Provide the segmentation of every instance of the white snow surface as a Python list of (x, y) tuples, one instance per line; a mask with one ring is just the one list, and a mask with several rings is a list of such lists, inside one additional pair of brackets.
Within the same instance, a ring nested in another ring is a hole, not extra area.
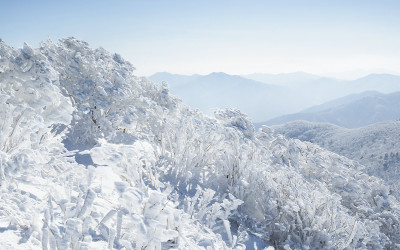
[(26, 44), (22, 49), (15, 49), (0, 41), (0, 249), (270, 249), (274, 247), (288, 249), (398, 248), (400, 243), (400, 204), (389, 192), (383, 181), (362, 172), (362, 165), (312, 144), (277, 136), (266, 126), (256, 132), (246, 115), (235, 109), (217, 110), (214, 119), (186, 106), (170, 94), (167, 85), (158, 87), (144, 78), (135, 77), (132, 65), (117, 54), (110, 53), (101, 48), (91, 49), (86, 42), (67, 37), (56, 44), (50, 41), (45, 42), (35, 49)]

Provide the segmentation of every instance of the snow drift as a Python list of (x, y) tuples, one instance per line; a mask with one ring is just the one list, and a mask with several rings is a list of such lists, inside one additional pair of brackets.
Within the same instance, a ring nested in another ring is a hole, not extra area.
[(85, 249), (113, 248), (140, 249), (198, 249), (205, 248), (224, 249), (263, 248), (269, 245), (281, 248), (323, 248), (332, 249), (355, 248), (396, 248), (400, 245), (399, 203), (380, 179), (361, 173), (363, 166), (312, 144), (277, 136), (266, 126), (256, 132), (246, 115), (237, 110), (217, 110), (214, 119), (190, 109), (169, 93), (167, 85), (158, 87), (144, 78), (135, 77), (133, 66), (118, 55), (110, 53), (101, 48), (93, 50), (83, 41), (68, 37), (55, 44), (48, 40), (35, 50), (26, 44), (22, 49), (14, 49), (0, 41), (0, 185), (0, 248)]

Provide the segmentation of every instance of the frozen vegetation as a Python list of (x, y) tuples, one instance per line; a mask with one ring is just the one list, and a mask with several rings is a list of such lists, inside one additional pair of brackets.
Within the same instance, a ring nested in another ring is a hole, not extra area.
[(134, 67), (118, 55), (110, 53), (101, 48), (93, 50), (83, 41), (68, 37), (56, 44), (48, 40), (35, 49), (25, 44), (22, 49), (14, 49), (0, 41), (0, 249), (188, 249), (261, 249), (267, 247), (290, 249), (379, 249), (400, 247), (400, 204), (390, 193), (383, 180), (362, 172), (362, 165), (310, 143), (274, 135), (270, 128), (264, 127), (256, 131), (246, 115), (235, 109), (216, 110), (214, 117), (209, 117), (186, 106), (170, 94), (166, 84), (159, 87), (145, 79), (134, 76)]
[(274, 126), (275, 133), (284, 135), (290, 138), (295, 138), (317, 144), (329, 150), (359, 162), (365, 166), (364, 172), (384, 179), (390, 188), (392, 193), (400, 200), (400, 121), (390, 121), (379, 123), (356, 129), (348, 129), (325, 123), (314, 123), (303, 121), (295, 121), (284, 125)]

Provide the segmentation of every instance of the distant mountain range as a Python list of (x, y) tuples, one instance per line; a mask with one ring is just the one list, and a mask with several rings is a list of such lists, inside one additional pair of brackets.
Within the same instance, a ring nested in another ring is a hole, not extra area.
[(332, 89), (339, 87), (346, 92), (361, 92), (371, 90), (378, 91), (384, 93), (389, 93), (399, 91), (400, 81), (399, 83), (400, 76), (389, 74), (370, 74), (355, 80), (341, 80), (330, 77), (325, 77), (303, 72), (295, 72), (293, 73), (269, 74), (258, 73), (246, 75), (243, 75), (243, 77), (254, 80), (269, 84), (293, 87), (301, 87), (301, 88), (309, 86), (316, 87), (323, 86), (329, 84), (334, 87)]
[(295, 73), (291, 73), (271, 74), (257, 73), (245, 75), (243, 75), (243, 77), (254, 80), (270, 84), (288, 86), (300, 84), (309, 83), (316, 80), (320, 79), (323, 77), (303, 72), (293, 72)]
[[(301, 112), (308, 108), (334, 100), (333, 104), (337, 103), (336, 99), (347, 95), (369, 91), (378, 91), (385, 94), (400, 90), (400, 76), (384, 74), (374, 74), (355, 80), (347, 81), (313, 75), (301, 72), (282, 74), (256, 74), (241, 76), (222, 73), (212, 73), (208, 75), (180, 75), (163, 72), (154, 74), (148, 78), (152, 81), (159, 84), (164, 81), (168, 83), (172, 94), (177, 96), (189, 105), (200, 110), (205, 113), (211, 114), (215, 108), (236, 108), (249, 115), (253, 122), (259, 123), (279, 116)], [(364, 95), (376, 95), (372, 92), (357, 95), (356, 99)], [(266, 124), (278, 124), (278, 122)]]
[(312, 122), (325, 122), (348, 128), (355, 128), (389, 120), (395, 120), (400, 118), (400, 92), (397, 92), (389, 94), (384, 94), (374, 91), (370, 91), (357, 94), (353, 94), (316, 106), (307, 109), (299, 113), (281, 116), (259, 124), (272, 125), (276, 125), (298, 120), (304, 120)]
[(289, 138), (294, 138), (314, 143), (331, 151), (357, 161), (366, 166), (365, 172), (372, 175), (382, 178), (394, 187), (394, 191), (397, 197), (400, 198), (400, 182), (398, 181), (400, 177), (400, 121), (392, 121), (379, 123), (364, 127), (355, 129), (348, 129), (325, 123), (313, 123), (305, 121), (296, 121), (282, 125), (272, 126), (276, 134), (281, 134)]
[(152, 81), (158, 83), (165, 81), (169, 84), (172, 94), (181, 98), (184, 102), (193, 107), (198, 109), (207, 114), (211, 115), (216, 108), (235, 108), (239, 109), (254, 119), (259, 120), (265, 117), (275, 116), (293, 110), (282, 105), (276, 106), (280, 98), (285, 95), (285, 88), (277, 85), (267, 84), (235, 75), (230, 75), (220, 72), (216, 72), (208, 75), (194, 75), (190, 76), (176, 75), (165, 73), (158, 73), (148, 78)]

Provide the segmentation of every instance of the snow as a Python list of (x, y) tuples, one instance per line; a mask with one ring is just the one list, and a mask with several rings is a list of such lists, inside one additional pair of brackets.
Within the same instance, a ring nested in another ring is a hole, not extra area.
[(396, 248), (400, 242), (400, 204), (389, 192), (382, 180), (361, 172), (363, 166), (318, 146), (274, 135), (272, 129), (265, 127), (256, 131), (246, 115), (235, 109), (217, 110), (212, 118), (190, 108), (171, 95), (166, 84), (158, 87), (146, 79), (134, 76), (134, 67), (119, 55), (110, 53), (101, 48), (92, 50), (87, 43), (73, 38), (66, 38), (55, 44), (49, 41), (34, 49), (25, 44), (23, 49), (14, 49), (0, 41), (0, 157), (0, 222), (0, 248), (54, 249), (202, 249), (343, 248)]
[(20, 234), (22, 233), (17, 230), (18, 229), (6, 228), (0, 228), (0, 248), (3, 249), (39, 249), (40, 247), (40, 241), (36, 239), (28, 242), (24, 242), (24, 240), (23, 240), (26, 236)]
[(399, 169), (400, 163), (400, 121), (390, 121), (379, 123), (356, 129), (348, 129), (325, 123), (314, 123), (303, 121), (297, 121), (278, 126), (274, 126), (275, 133), (279, 133), (291, 138), (295, 138), (317, 144), (331, 151), (347, 157), (364, 165), (365, 167), (362, 171), (370, 175), (376, 176), (385, 180), (386, 184), (390, 189), (390, 192), (399, 199), (400, 197)]

